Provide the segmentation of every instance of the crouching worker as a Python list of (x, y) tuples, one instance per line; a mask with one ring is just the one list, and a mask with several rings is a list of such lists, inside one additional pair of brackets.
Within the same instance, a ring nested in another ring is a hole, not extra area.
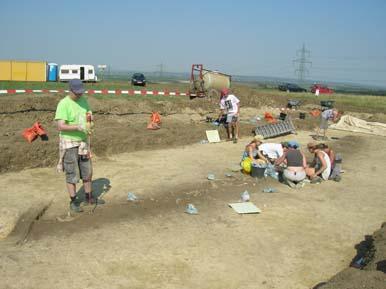
[(248, 174), (251, 172), (251, 168), (253, 163), (256, 163), (256, 159), (257, 159), (259, 154), (258, 147), (262, 142), (263, 137), (258, 135), (256, 135), (251, 142), (247, 144), (243, 153), (240, 165), (242, 166), (243, 172)]
[(258, 147), (258, 157), (267, 163), (272, 163), (272, 164), (279, 158), (283, 156), (284, 148), (283, 149), (283, 144), (279, 143), (261, 143)]
[(246, 145), (245, 150), (243, 155), (243, 159), (247, 157), (248, 157), (252, 160), (258, 159), (261, 155), (259, 151), (259, 147), (262, 143), (262, 141), (264, 138), (264, 137), (260, 135), (256, 135), (250, 143)]
[(306, 172), (312, 183), (317, 183), (323, 180), (328, 180), (331, 173), (331, 163), (329, 155), (324, 151), (324, 145), (320, 144), (316, 145), (310, 142), (307, 146), (309, 151), (314, 154), (314, 159), (310, 166), (306, 167)]
[(333, 180), (339, 182), (341, 179), (341, 168), (342, 158), (340, 154), (336, 154), (327, 144), (321, 143), (320, 145), (322, 148), (324, 152), (326, 152), (329, 157), (331, 165), (331, 172), (329, 178), (331, 180)]
[(303, 180), (306, 178), (306, 173), (305, 169), (307, 164), (305, 154), (299, 150), (299, 146), (297, 142), (288, 142), (282, 144), (284, 152), (282, 156), (278, 158), (275, 162), (276, 167), (284, 164), (285, 167), (283, 171), (283, 179), (286, 184), (292, 188), (301, 188), (304, 184)]
[(59, 151), (60, 157), (59, 159), (58, 170), (62, 169), (65, 173), (66, 186), (70, 197), (70, 209), (75, 212), (82, 212), (80, 205), (81, 201), (76, 197), (76, 185), (79, 180), (77, 174), (78, 169), (84, 186), (85, 196), (84, 200), (88, 203), (94, 203), (103, 204), (104, 200), (95, 200), (92, 194), (92, 165), (90, 157), (90, 150), (88, 140), (88, 134), (92, 132), (88, 130), (87, 119), (87, 113), (92, 114), (87, 100), (83, 95), (84, 91), (83, 84), (80, 80), (71, 80), (69, 83), (70, 94), (64, 97), (58, 104), (56, 111), (55, 118), (59, 132)]

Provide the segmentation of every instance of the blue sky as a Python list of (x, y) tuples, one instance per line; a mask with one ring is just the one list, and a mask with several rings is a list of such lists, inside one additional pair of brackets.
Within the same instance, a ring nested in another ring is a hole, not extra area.
[(164, 70), (172, 72), (188, 72), (192, 63), (203, 63), (205, 67), (231, 74), (282, 77), (294, 77), (296, 52), (304, 44), (311, 51), (310, 58), (312, 65), (308, 78), (323, 81), (345, 81), (386, 86), (386, 1), (380, 0), (323, 0), (276, 0), (254, 1), (200, 0), (190, 1), (178, 0), (116, 1), (112, 0), (101, 3), (97, 1), (36, 1), (0, 0), (0, 59), (44, 60), (61, 64), (79, 63), (88, 64), (108, 64), (114, 69), (156, 71), (158, 64), (163, 63)]

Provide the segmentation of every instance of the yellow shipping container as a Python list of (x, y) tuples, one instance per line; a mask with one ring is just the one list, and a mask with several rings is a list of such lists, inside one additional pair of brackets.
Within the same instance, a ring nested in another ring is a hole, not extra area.
[(0, 80), (7, 81), (34, 81), (45, 82), (47, 78), (46, 75), (46, 62), (19, 61), (0, 61)]
[(26, 62), (12, 61), (11, 64), (11, 80), (18, 81), (26, 81), (27, 77), (27, 64)]
[(11, 61), (0, 61), (0, 82), (1, 80), (6, 81), (10, 81), (11, 79)]
[(36, 81), (45, 82), (46, 80), (46, 63), (44, 62), (27, 62), (27, 72), (26, 79), (28, 81)]

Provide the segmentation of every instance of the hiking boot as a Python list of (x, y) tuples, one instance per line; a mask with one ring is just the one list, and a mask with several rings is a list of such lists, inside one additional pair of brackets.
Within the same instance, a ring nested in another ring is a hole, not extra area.
[(322, 141), (326, 141), (330, 139), (326, 136), (317, 136), (316, 135), (315, 140)]
[(318, 136), (316, 135), (312, 137), (314, 140), (321, 141), (327, 141), (328, 139), (328, 137), (324, 136)]
[(316, 178), (315, 176), (312, 180), (311, 178), (311, 184), (318, 184), (322, 182), (322, 177), (321, 179), (318, 175)]
[(296, 184), (293, 182), (287, 179), (284, 179), (284, 183), (288, 185), (288, 186), (292, 188), (296, 188)]
[(305, 182), (304, 181), (300, 181), (302, 182), (298, 182), (296, 185), (296, 188), (299, 189), (303, 188), (305, 186)]
[(70, 210), (76, 213), (80, 213), (83, 212), (83, 209), (81, 208), (79, 203), (77, 202), (70, 202)]
[(341, 180), (341, 176), (339, 175), (336, 176), (332, 179), (336, 182), (340, 182)]

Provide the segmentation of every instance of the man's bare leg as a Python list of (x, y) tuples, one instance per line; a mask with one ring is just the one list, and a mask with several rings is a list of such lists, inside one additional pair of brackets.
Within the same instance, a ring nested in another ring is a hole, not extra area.
[(76, 199), (76, 184), (68, 183), (66, 183), (66, 185), (71, 201), (70, 205), (71, 209), (72, 210), (78, 213), (83, 211), (81, 207), (80, 209), (79, 203)]
[(83, 180), (84, 190), (86, 194), (90, 194), (92, 191), (92, 181), (90, 180)]
[(70, 198), (72, 198), (76, 196), (76, 185), (71, 183), (66, 183), (67, 190), (69, 194)]
[(236, 122), (232, 122), (232, 126), (233, 142), (236, 143), (237, 143), (238, 137), (238, 129), (237, 124)]
[(229, 126), (232, 124), (228, 124), (226, 128), (227, 135), (227, 139), (228, 141), (232, 139), (232, 135), (231, 135)]
[(317, 127), (316, 132), (316, 138), (319, 138), (320, 132), (321, 128), (320, 130), (320, 127)]

